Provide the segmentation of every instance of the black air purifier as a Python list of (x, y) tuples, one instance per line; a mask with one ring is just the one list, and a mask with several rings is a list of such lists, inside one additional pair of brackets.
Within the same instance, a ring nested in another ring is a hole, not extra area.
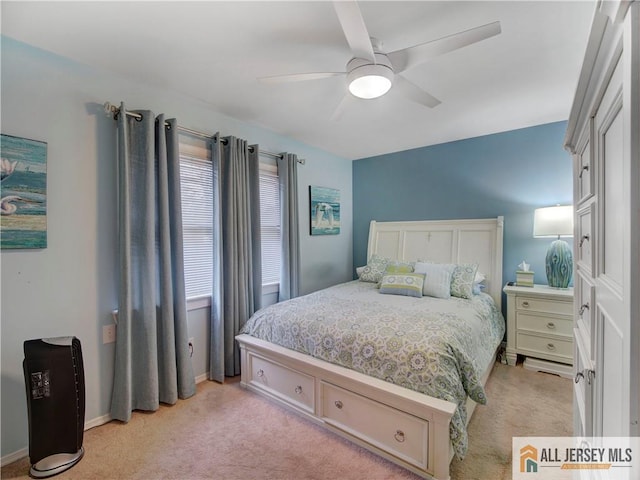
[(23, 364), (28, 408), (30, 475), (34, 478), (44, 478), (61, 473), (77, 464), (84, 454), (83, 439), (85, 412), (85, 390), (83, 361), (80, 341), (75, 337), (59, 337), (51, 338), (24, 341), (24, 360)]

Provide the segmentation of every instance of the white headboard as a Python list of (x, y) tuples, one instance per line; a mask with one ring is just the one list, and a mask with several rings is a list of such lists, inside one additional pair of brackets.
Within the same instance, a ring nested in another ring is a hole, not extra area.
[(487, 287), (485, 291), (491, 295), (500, 310), (502, 294), (503, 216), (487, 219), (459, 220), (371, 222), (369, 234), (367, 260), (374, 254), (393, 259), (407, 261), (423, 260), (438, 263), (475, 263), (479, 265), (478, 271), (485, 274)]

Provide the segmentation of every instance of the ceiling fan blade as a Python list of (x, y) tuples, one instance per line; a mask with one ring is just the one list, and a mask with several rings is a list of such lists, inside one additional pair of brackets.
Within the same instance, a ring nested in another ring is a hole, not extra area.
[(368, 31), (363, 19), (359, 6), (356, 1), (334, 1), (334, 7), (342, 27), (343, 31), (354, 56), (354, 57), (361, 58), (368, 60), (375, 64), (376, 62), (372, 45)]
[(400, 75), (396, 75), (394, 79), (394, 84), (393, 88), (397, 89), (401, 94), (412, 101), (433, 109), (442, 102)]
[(343, 113), (346, 108), (352, 101), (353, 96), (349, 93), (346, 93), (343, 98), (334, 111), (331, 117), (331, 121), (337, 121), (341, 118)]
[(278, 83), (293, 82), (314, 80), (328, 78), (336, 76), (342, 76), (346, 74), (346, 72), (313, 72), (309, 73), (288, 74), (263, 77), (258, 78), (259, 81), (263, 83), (271, 83), (269, 84)]
[(501, 26), (499, 20), (488, 24), (457, 33), (435, 40), (414, 46), (392, 52), (387, 55), (393, 66), (395, 72), (398, 73), (413, 67), (441, 54), (447, 53), (486, 39), (492, 37), (501, 33)]

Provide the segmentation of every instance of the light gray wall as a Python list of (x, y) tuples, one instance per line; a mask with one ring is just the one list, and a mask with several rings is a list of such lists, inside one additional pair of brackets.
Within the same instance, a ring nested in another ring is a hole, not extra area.
[[(1, 55), (2, 133), (48, 142), (47, 184), (48, 248), (40, 250), (1, 251), (1, 454), (4, 462), (21, 453), (25, 454), (28, 441), (26, 401), (22, 367), (24, 339), (74, 335), (82, 341), (87, 395), (87, 422), (108, 415), (112, 387), (114, 344), (102, 345), (102, 326), (111, 323), (110, 311), (117, 307), (117, 279), (115, 143), (115, 122), (106, 116), (102, 106), (105, 101), (117, 103), (123, 100), (129, 109), (146, 109), (176, 117), (181, 125), (201, 131), (235, 135), (260, 144), (261, 149), (274, 152), (291, 151), (306, 159), (299, 173), (302, 281), (301, 290), (303, 294), (352, 278), (352, 167), (351, 162), (268, 131), (227, 117), (208, 106), (180, 94), (128, 81), (105, 72), (95, 70), (3, 37)], [(341, 235), (330, 237), (311, 237), (308, 232), (308, 187), (311, 183), (341, 190), (342, 230)], [(189, 313), (190, 336), (195, 337), (194, 370), (198, 376), (207, 370), (208, 308)]]

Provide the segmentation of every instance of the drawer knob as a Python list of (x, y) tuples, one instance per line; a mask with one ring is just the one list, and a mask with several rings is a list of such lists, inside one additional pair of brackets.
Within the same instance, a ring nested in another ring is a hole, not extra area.
[(403, 431), (399, 430), (398, 429), (394, 435), (395, 440), (401, 443), (405, 441), (405, 435)]
[(585, 310), (589, 310), (589, 303), (587, 302), (580, 307), (579, 311), (579, 315), (582, 316)]
[(261, 369), (260, 368), (257, 372), (257, 376), (259, 377), (263, 377), (264, 375), (264, 371)]
[(584, 172), (589, 170), (589, 165), (587, 164), (588, 165), (583, 165), (581, 170), (579, 174), (579, 178), (582, 178)]
[(579, 247), (582, 247), (584, 242), (584, 241), (588, 241), (590, 237), (588, 234), (586, 234), (582, 236), (579, 243)]
[(527, 301), (523, 301), (522, 305), (524, 308), (528, 308), (529, 306), (529, 302)]
[(548, 322), (547, 324), (547, 328), (552, 330), (555, 329), (555, 324), (552, 322)]
[(555, 345), (551, 343), (548, 343), (547, 345), (547, 349), (551, 351), (555, 351), (556, 349)]
[(334, 402), (335, 405), (338, 409), (342, 409), (343, 407), (343, 403), (339, 400), (338, 400)]
[(295, 387), (295, 393), (300, 394), (301, 394), (303, 390), (301, 386), (299, 385)]

